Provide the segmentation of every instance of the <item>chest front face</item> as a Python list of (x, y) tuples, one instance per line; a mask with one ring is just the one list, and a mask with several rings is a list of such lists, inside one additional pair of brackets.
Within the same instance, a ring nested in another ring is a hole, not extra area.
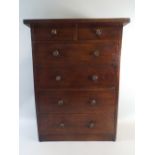
[(35, 96), (37, 116), (39, 139), (41, 141), (88, 140), (115, 140), (116, 136), (117, 116), (119, 82), (120, 54), (123, 22), (128, 22), (128, 19), (114, 20), (86, 20), (24, 20), (25, 24), (29, 24), (31, 29), (32, 45), (33, 64), (34, 78)]

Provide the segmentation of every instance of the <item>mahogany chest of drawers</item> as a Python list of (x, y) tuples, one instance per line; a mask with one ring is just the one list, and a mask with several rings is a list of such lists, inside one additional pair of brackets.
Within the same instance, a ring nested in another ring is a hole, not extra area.
[(123, 26), (129, 22), (129, 18), (122, 18), (120, 19), (60, 19), (38, 20), (25, 20), (23, 22), (31, 28), (32, 50), (33, 60), (34, 82), (36, 107), (39, 138), (40, 141), (88, 140), (116, 140), (117, 116), (119, 83), (120, 56), (122, 32)]

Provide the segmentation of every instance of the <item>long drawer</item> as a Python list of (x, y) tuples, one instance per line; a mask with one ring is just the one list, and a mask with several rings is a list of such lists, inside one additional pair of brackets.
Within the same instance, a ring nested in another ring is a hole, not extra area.
[(44, 66), (60, 65), (85, 64), (110, 64), (115, 63), (116, 59), (117, 61), (117, 56), (116, 56), (118, 53), (117, 46), (117, 42), (113, 41), (105, 41), (101, 43), (72, 43), (68, 44), (64, 43), (55, 43), (55, 44), (48, 42), (44, 43), (34, 43), (33, 48), (34, 46), (34, 63), (37, 64)]
[(81, 66), (83, 67), (77, 66), (72, 66), (68, 67), (46, 67), (48, 68), (42, 67), (36, 67), (36, 79), (37, 89), (83, 89), (97, 89), (109, 87), (114, 87), (115, 85), (116, 79), (115, 68), (112, 66), (99, 67), (89, 66)]
[(40, 135), (57, 134), (100, 134), (109, 133), (109, 134), (114, 132), (114, 105), (113, 108), (110, 108), (106, 110), (103, 110), (103, 112), (98, 114), (40, 114), (39, 117), (39, 129)]
[(94, 91), (86, 91), (82, 90), (68, 91), (56, 90), (58, 91), (42, 91), (38, 92), (38, 105), (39, 113), (96, 113), (101, 112), (105, 110), (107, 110), (115, 105), (115, 89), (113, 88), (109, 89), (107, 89), (99, 91), (100, 90)]

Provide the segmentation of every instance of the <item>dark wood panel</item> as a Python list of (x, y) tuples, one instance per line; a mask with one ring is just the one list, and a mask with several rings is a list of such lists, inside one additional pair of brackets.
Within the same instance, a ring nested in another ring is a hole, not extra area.
[(34, 43), (34, 53), (35, 57), (34, 58), (35, 63), (44, 66), (50, 66), (59, 64), (64, 65), (81, 64), (85, 65), (86, 64), (112, 64), (116, 62), (117, 58), (117, 42), (111, 41), (105, 41), (101, 43), (88, 44), (90, 43), (72, 43), (68, 44), (64, 43)]
[(115, 75), (115, 68), (110, 66), (98, 67), (92, 67), (94, 66), (86, 67), (73, 66), (71, 67), (59, 67), (44, 68), (38, 67), (36, 72), (36, 76), (37, 88), (40, 89), (61, 89), (76, 88), (76, 89), (80, 88), (95, 89), (107, 87), (114, 87), (115, 85), (116, 76)]
[(41, 135), (52, 134), (103, 134), (107, 133), (112, 134), (114, 131), (114, 106), (112, 107), (105, 110), (104, 109), (102, 113), (94, 114), (40, 114), (39, 117), (40, 119), (39, 124), (39, 131)]
[(39, 113), (95, 113), (102, 112), (107, 109), (110, 108), (115, 105), (115, 90), (114, 88), (112, 89), (107, 89), (99, 91), (86, 91), (82, 90), (78, 91), (79, 90), (71, 91), (62, 91), (58, 90), (52, 91), (42, 91), (38, 92), (38, 99)]

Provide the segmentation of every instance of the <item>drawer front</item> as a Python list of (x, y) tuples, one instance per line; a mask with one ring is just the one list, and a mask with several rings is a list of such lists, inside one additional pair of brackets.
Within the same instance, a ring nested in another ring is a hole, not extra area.
[(81, 25), (80, 27), (79, 25), (78, 34), (78, 39), (81, 40), (118, 40), (121, 35), (122, 28), (120, 27), (109, 27), (98, 25)]
[(116, 58), (117, 52), (117, 43), (113, 41), (109, 42), (110, 41), (106, 41), (102, 43), (87, 44), (89, 43), (74, 44), (76, 43), (66, 44), (67, 43), (60, 44), (44, 43), (36, 44), (34, 42), (34, 62), (43, 66), (48, 66), (58, 64), (66, 65), (67, 64), (111, 64), (115, 62), (117, 57)]
[(96, 113), (101, 112), (107, 109), (108, 108), (110, 108), (115, 105), (115, 89), (113, 88), (114, 89), (109, 89), (98, 91), (53, 91), (42, 91), (38, 92), (38, 99), (39, 113)]
[(43, 114), (39, 115), (39, 131), (40, 135), (53, 134), (96, 134), (113, 133), (114, 129), (114, 107), (110, 107), (112, 108), (105, 109), (107, 110), (100, 114)]
[(60, 67), (42, 68), (36, 67), (36, 82), (38, 89), (65, 89), (70, 88), (75, 89), (73, 88), (82, 89), (84, 88), (89, 89), (95, 89), (107, 87), (113, 87), (115, 84), (115, 77), (116, 79), (115, 71), (114, 67), (109, 66), (101, 67), (96, 67), (92, 66), (88, 67), (82, 66), (84, 67), (75, 66), (77, 67)]
[(59, 40), (57, 41), (64, 40), (73, 40), (75, 33), (75, 27), (70, 25), (69, 26), (53, 25), (43, 25), (39, 26), (35, 26), (33, 30), (32, 36), (32, 40), (35, 41), (52, 41)]

